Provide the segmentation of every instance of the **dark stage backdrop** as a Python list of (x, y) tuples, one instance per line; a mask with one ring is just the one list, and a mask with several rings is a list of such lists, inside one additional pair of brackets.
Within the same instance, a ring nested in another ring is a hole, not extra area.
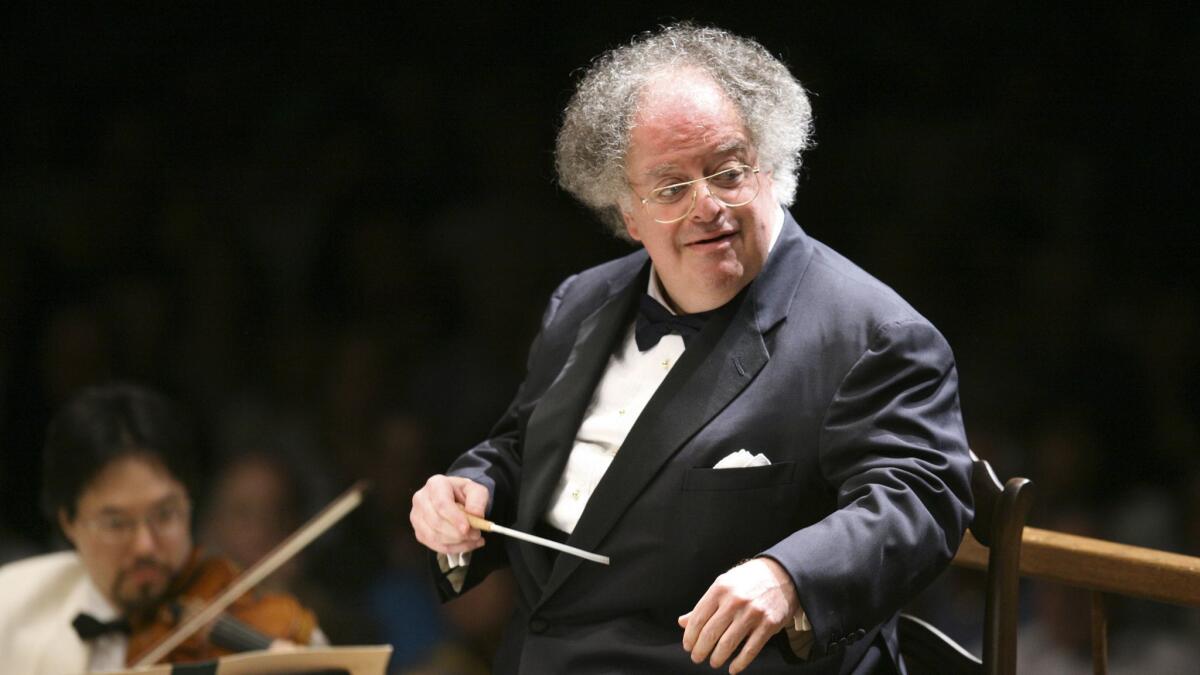
[(901, 10), (836, 3), (640, 3), (635, 11), (611, 3), (396, 3), (392, 11), (360, 11), (333, 2), (219, 10), (207, 6), (58, 8), (58, 2), (9, 7), (0, 26), (0, 229), (0, 529), (8, 552), (39, 550), (53, 541), (37, 509), (40, 447), (50, 413), (82, 385), (114, 378), (148, 382), (173, 394), (193, 410), (214, 484), (230, 459), (253, 450), (287, 458), (300, 477), (302, 512), (362, 474), (376, 479), (376, 507), (391, 527), (370, 529), (363, 558), (387, 565), (406, 530), (405, 504), (413, 485), (487, 432), (520, 381), (526, 350), (549, 292), (565, 275), (627, 251), (554, 184), (552, 150), (557, 121), (579, 67), (605, 48), (673, 18), (692, 18), (756, 37), (785, 60), (814, 95), (818, 146), (807, 155), (793, 212), (803, 227), (899, 290), (946, 333), (959, 359), (964, 410), (973, 446), (1004, 474), (1028, 474), (1040, 484), (1035, 523), (1200, 554), (1200, 395), (1196, 169), (1200, 18), (1186, 3), (1056, 10), (1041, 4), (934, 2)]

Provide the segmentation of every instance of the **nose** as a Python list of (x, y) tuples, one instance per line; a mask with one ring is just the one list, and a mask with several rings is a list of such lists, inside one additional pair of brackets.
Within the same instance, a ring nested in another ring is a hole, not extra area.
[(702, 181), (694, 188), (697, 190), (696, 201), (691, 214), (692, 219), (701, 222), (709, 222), (715, 219), (723, 207), (723, 205), (712, 193), (706, 181)]
[(149, 553), (155, 551), (158, 543), (154, 533), (149, 523), (143, 518), (138, 521), (135, 528), (131, 545), (135, 553)]

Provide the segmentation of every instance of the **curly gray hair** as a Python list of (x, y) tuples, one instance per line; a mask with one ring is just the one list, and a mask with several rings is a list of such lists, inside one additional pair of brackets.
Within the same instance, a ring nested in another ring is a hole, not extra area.
[(737, 107), (765, 170), (773, 171), (774, 193), (782, 205), (790, 205), (794, 199), (801, 152), (811, 145), (812, 110), (805, 90), (784, 65), (757, 42), (719, 29), (679, 23), (637, 36), (630, 43), (599, 55), (585, 72), (565, 110), (556, 143), (555, 160), (560, 185), (595, 212), (619, 237), (628, 238), (620, 212), (621, 203), (628, 203), (629, 189), (624, 166), (633, 121), (637, 115), (641, 89), (654, 75), (670, 70), (697, 68), (709, 75)]

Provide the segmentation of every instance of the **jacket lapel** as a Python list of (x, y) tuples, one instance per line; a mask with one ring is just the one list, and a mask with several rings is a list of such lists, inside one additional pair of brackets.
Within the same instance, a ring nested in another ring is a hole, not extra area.
[[(522, 479), (515, 528), (527, 531), (534, 530), (545, 512), (549, 499), (561, 476), (582, 419), (616, 342), (627, 328), (636, 299), (646, 283), (649, 265), (625, 284), (617, 288), (599, 308), (581, 323), (573, 348), (556, 380), (549, 387), (532, 413), (526, 431), (524, 454), (525, 474)], [(540, 583), (545, 581), (550, 571), (550, 561), (544, 549), (524, 542), (518, 542), (534, 576)]]

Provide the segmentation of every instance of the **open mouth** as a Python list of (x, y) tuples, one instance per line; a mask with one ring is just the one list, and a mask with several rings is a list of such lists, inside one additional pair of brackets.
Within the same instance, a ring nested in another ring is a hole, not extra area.
[(720, 233), (708, 238), (692, 242), (689, 246), (700, 246), (720, 243), (732, 239), (737, 233), (737, 231), (728, 231), (730, 232)]

